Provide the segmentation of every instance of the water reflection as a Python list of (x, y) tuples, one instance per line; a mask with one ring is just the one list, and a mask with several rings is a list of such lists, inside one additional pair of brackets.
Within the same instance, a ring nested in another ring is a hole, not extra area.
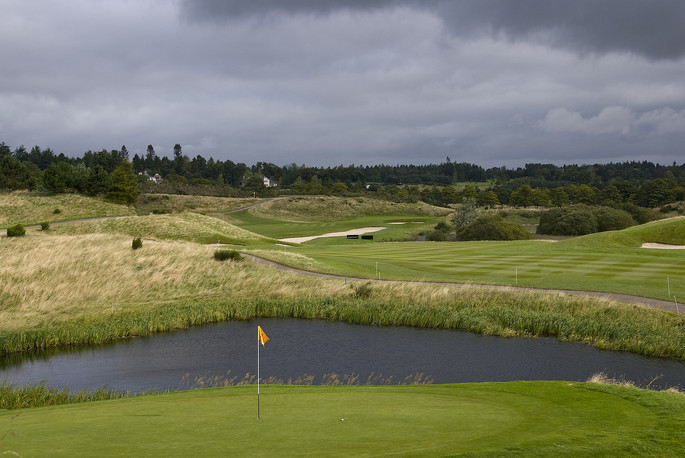
[[(437, 383), (525, 380), (585, 380), (595, 373), (604, 371), (608, 376), (629, 380), (641, 386), (649, 385), (661, 389), (672, 386), (685, 389), (685, 362), (643, 357), (627, 353), (601, 351), (579, 344), (559, 342), (554, 339), (510, 339), (472, 334), (460, 331), (350, 325), (345, 323), (288, 319), (264, 319), (259, 322), (271, 339), (260, 352), (262, 378), (295, 379), (308, 374), (316, 385), (322, 383), (324, 374), (355, 375), (362, 384), (372, 377), (395, 382), (415, 374), (422, 374)], [(257, 361), (257, 321), (223, 323), (149, 337), (132, 339), (102, 346), (58, 351), (40, 351), (8, 356), (0, 360), (0, 377), (18, 385), (45, 380), (48, 386), (77, 390), (105, 385), (116, 390), (137, 392), (149, 389), (172, 390), (188, 388), (197, 377), (206, 378), (215, 376), (242, 379), (247, 373), (255, 374)]]

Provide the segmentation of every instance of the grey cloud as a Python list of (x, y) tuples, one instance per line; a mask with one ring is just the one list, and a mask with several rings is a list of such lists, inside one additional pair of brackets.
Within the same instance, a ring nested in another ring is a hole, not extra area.
[(291, 1), (272, 0), (184, 0), (181, 7), (182, 15), (192, 20), (219, 20), (293, 14), (328, 14), (340, 11), (364, 11), (404, 7), (429, 11), (441, 17), (447, 30), (460, 37), (488, 34), (513, 40), (530, 40), (583, 53), (629, 52), (651, 59), (678, 59), (685, 56), (685, 39), (683, 35), (685, 20), (685, 2), (678, 0), (503, 0), (298, 0)]
[(366, 11), (398, 6), (408, 2), (401, 0), (273, 0), (183, 0), (181, 7), (182, 14), (193, 20), (219, 20), (266, 16), (273, 14), (328, 14), (341, 10), (351, 10)]

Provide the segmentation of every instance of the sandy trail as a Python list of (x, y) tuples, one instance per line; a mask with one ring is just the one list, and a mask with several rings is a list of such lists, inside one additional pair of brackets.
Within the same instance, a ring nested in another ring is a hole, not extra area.
[(319, 235), (302, 237), (298, 237), (279, 239), (283, 242), (296, 243), (302, 243), (313, 240), (319, 238), (323, 238), (338, 237), (350, 235), (359, 235), (373, 232), (377, 232), (386, 229), (385, 227), (366, 227), (340, 232), (335, 232)]

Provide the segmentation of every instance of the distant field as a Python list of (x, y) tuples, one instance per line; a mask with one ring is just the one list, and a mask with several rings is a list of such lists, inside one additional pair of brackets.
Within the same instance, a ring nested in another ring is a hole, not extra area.
[(86, 218), (109, 216), (134, 215), (136, 211), (131, 207), (110, 203), (101, 199), (85, 197), (75, 194), (62, 194), (47, 196), (39, 195), (24, 191), (18, 191), (7, 194), (0, 194), (0, 227), (5, 227), (16, 224), (29, 225), (35, 225), (45, 221), (49, 222), (64, 221)]
[[(366, 227), (385, 226), (385, 230), (373, 233), (374, 241), (382, 241), (415, 240), (418, 233), (430, 231), (439, 221), (443, 221), (444, 217), (424, 216), (392, 215), (372, 216), (360, 216), (337, 220), (321, 221), (315, 220), (307, 222), (285, 221), (255, 216), (249, 211), (233, 213), (224, 218), (240, 227), (259, 234), (278, 239), (292, 237), (320, 235), (333, 232), (337, 232)], [(317, 240), (316, 244), (339, 244), (337, 240)]]
[[(391, 202), (366, 198), (315, 197), (296, 197), (275, 201), (241, 212), (224, 215), (223, 219), (250, 231), (274, 238), (283, 238), (318, 235), (372, 226), (386, 226), (385, 231), (373, 233), (375, 241), (415, 240), (418, 233), (430, 231), (440, 221), (445, 221), (446, 216), (454, 210), (420, 203), (411, 204)], [(316, 240), (317, 244), (336, 244), (333, 240)]]
[(685, 412), (685, 397), (678, 394), (582, 383), (554, 382), (511, 382), (450, 385), (417, 386), (330, 387), (262, 386), (260, 401), (260, 421), (256, 411), (256, 387), (250, 386), (190, 391), (118, 400), (0, 412), (0, 430), (4, 431), (0, 452), (22, 456), (324, 456), (441, 456), (457, 454), (537, 456), (684, 456), (685, 433), (681, 423)]

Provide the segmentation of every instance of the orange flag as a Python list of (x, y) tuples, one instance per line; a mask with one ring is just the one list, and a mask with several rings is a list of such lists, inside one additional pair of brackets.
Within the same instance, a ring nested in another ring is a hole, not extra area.
[(258, 339), (260, 343), (264, 346), (265, 344), (269, 339), (262, 329), (261, 326), (258, 326)]

